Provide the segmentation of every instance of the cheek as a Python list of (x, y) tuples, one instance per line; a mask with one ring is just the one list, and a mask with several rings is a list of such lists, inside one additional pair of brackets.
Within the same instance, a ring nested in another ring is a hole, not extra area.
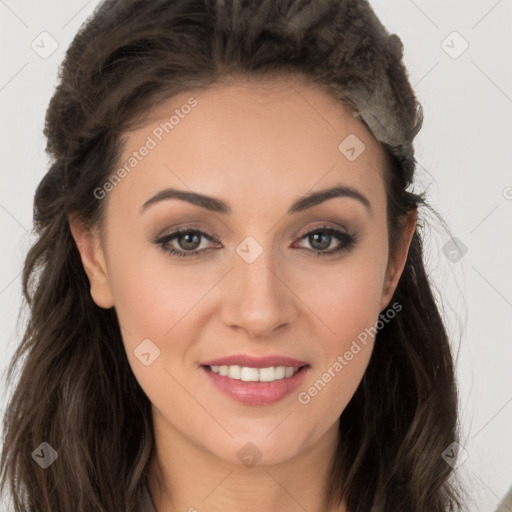
[[(198, 302), (211, 286), (209, 277), (193, 270), (178, 270), (168, 267), (160, 270), (156, 265), (147, 265), (139, 263), (140, 267), (135, 271), (124, 274), (119, 270), (117, 277), (118, 284), (115, 291), (116, 309), (120, 321), (125, 324), (126, 331), (123, 335), (126, 341), (131, 345), (140, 343), (140, 337), (151, 338), (159, 345), (166, 339), (175, 338), (173, 334), (180, 331), (194, 316)], [(176, 340), (176, 349), (180, 341)]]
[[(122, 327), (122, 336), (129, 363), (139, 384), (154, 405), (160, 410), (166, 410), (171, 396), (175, 402), (185, 404), (191, 408), (190, 398), (183, 390), (179, 383), (185, 383), (191, 370), (189, 352), (199, 338), (197, 334), (195, 318), (199, 309), (198, 301), (211, 286), (206, 278), (200, 279), (197, 272), (177, 270), (168, 265), (165, 271), (156, 264), (147, 264), (139, 260), (137, 264), (137, 271), (133, 271), (124, 263), (117, 269), (116, 280), (116, 311)], [(191, 385), (187, 383), (187, 389), (194, 393), (198, 391)]]
[(333, 364), (339, 356), (346, 354), (347, 363), (343, 370), (344, 378), (357, 377), (360, 373), (360, 369), (365, 367), (370, 356), (373, 345), (373, 339), (370, 328), (374, 326), (379, 316), (380, 292), (381, 288), (379, 278), (380, 274), (362, 268), (360, 272), (340, 272), (336, 279), (332, 278), (320, 289), (321, 280), (316, 282), (315, 291), (308, 296), (308, 305), (324, 326), (321, 336), (317, 336), (317, 355), (324, 365), (317, 371), (322, 371)]
[(309, 279), (306, 287), (305, 283), (300, 292), (301, 296), (306, 297), (308, 306), (324, 323), (331, 339), (341, 346), (367, 327), (374, 324), (380, 312), (380, 306), (387, 259), (385, 248), (380, 247), (375, 244), (353, 253), (336, 265), (317, 272), (314, 280)]
[[(145, 240), (143, 233), (135, 236), (134, 232), (126, 232), (123, 237), (118, 237), (119, 243), (111, 245), (109, 276), (117, 314), (121, 327), (122, 335), (129, 360), (134, 370), (139, 367), (141, 363), (134, 352), (144, 340), (150, 340), (155, 346), (154, 353), (161, 352), (151, 365), (152, 369), (159, 367), (166, 368), (164, 361), (171, 349), (173, 361), (181, 363), (179, 355), (185, 350), (185, 337), (177, 335), (195, 314), (199, 300), (211, 286), (211, 278), (205, 272), (199, 272), (195, 266), (180, 266), (168, 259), (165, 254)], [(171, 338), (174, 342), (169, 346), (163, 342)]]

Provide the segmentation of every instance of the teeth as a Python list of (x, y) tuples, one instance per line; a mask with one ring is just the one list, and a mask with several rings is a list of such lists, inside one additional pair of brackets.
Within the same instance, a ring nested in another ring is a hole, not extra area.
[(238, 380), (249, 382), (254, 382), (258, 381), (263, 382), (271, 382), (275, 380), (279, 380), (285, 378), (290, 377), (298, 371), (298, 368), (281, 366), (264, 368), (242, 367), (238, 365), (223, 365), (221, 366), (209, 366), (212, 372)]
[(237, 365), (233, 365), (228, 367), (228, 377), (240, 380), (241, 378), (241, 367)]
[(280, 367), (275, 367), (275, 374), (274, 378), (277, 379), (283, 379), (285, 376), (285, 367), (283, 366), (278, 366)]
[(246, 367), (242, 367), (241, 369), (240, 376), (240, 380), (248, 382), (249, 381), (258, 381), (259, 379), (259, 370), (256, 368)]
[(266, 368), (261, 368), (258, 370), (259, 380), (263, 382), (270, 382), (274, 380), (275, 378), (275, 368), (273, 367), (270, 367)]

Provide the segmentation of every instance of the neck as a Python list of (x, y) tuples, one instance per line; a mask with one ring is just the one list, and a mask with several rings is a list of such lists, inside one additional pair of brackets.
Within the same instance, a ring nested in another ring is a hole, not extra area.
[(148, 486), (157, 512), (194, 511), (206, 510), (213, 512), (233, 512), (241, 510), (245, 512), (294, 512), (306, 510), (310, 512), (346, 512), (345, 506), (327, 511), (323, 508), (329, 466), (337, 443), (338, 423), (334, 424), (318, 442), (294, 457), (278, 464), (246, 466), (242, 463), (235, 464), (220, 458), (189, 441), (167, 423), (160, 425), (162, 416), (155, 425), (156, 456), (150, 462), (148, 474)]

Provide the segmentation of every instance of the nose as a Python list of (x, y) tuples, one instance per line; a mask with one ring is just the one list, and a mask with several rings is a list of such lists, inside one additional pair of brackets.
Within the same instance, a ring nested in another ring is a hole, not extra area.
[(287, 283), (287, 277), (277, 269), (270, 250), (264, 250), (256, 260), (249, 263), (237, 255), (233, 254), (235, 267), (229, 274), (222, 305), (222, 319), (225, 325), (233, 329), (244, 330), (249, 338), (260, 338), (271, 337), (276, 330), (292, 323), (298, 317), (297, 304), (297, 299), (293, 293), (291, 283)]

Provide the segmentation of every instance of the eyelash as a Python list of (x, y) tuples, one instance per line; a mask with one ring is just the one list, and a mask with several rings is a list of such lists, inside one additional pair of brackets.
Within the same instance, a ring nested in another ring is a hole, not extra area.
[[(351, 251), (358, 242), (358, 236), (348, 234), (328, 226), (320, 226), (308, 232), (299, 238), (299, 241), (315, 233), (320, 232), (328, 235), (332, 235), (340, 241), (340, 247), (327, 251), (320, 251), (312, 249), (306, 249), (314, 257), (325, 257), (332, 256), (339, 253)], [(161, 249), (166, 253), (181, 258), (195, 257), (200, 255), (209, 249), (189, 251), (178, 250), (168, 247), (168, 243), (177, 238), (182, 234), (197, 234), (206, 239), (212, 242), (216, 242), (214, 237), (194, 228), (186, 227), (177, 230), (163, 237), (152, 240)]]

